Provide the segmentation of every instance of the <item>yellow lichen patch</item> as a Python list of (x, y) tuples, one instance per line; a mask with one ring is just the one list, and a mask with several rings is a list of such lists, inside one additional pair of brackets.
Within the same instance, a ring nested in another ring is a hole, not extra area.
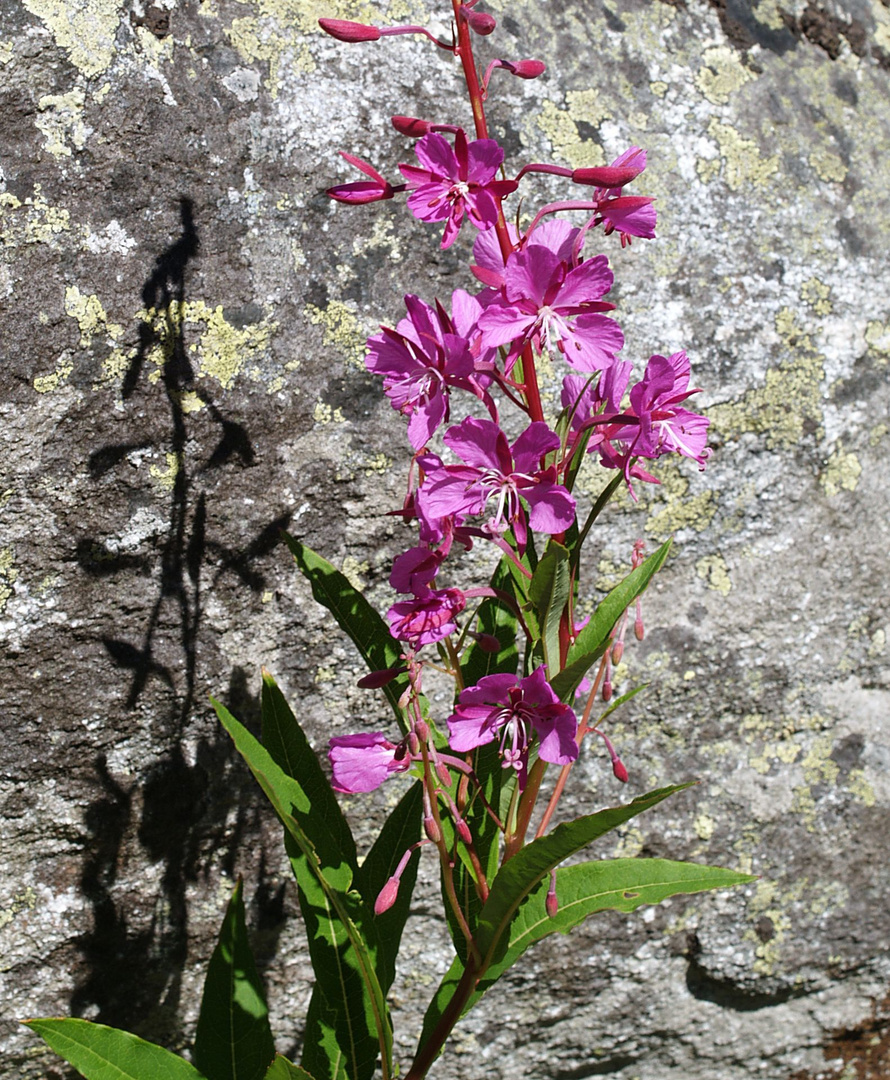
[(731, 125), (713, 118), (708, 125), (708, 132), (718, 145), (721, 158), (724, 164), (724, 177), (728, 186), (735, 191), (748, 187), (764, 186), (778, 170), (778, 156), (762, 157), (756, 142), (745, 138)]
[(85, 98), (83, 90), (73, 90), (63, 95), (45, 95), (38, 100), (38, 116), (34, 123), (45, 136), (44, 148), (55, 157), (67, 157), (72, 155), (73, 149), (82, 149), (86, 141), (88, 130), (83, 119), (83, 109)]
[(651, 498), (650, 513), (646, 522), (646, 530), (655, 540), (663, 540), (684, 528), (691, 528), (700, 533), (709, 526), (714, 517), (717, 507), (713, 491), (705, 491), (689, 498), (685, 498), (690, 486), (689, 481), (679, 470), (676, 463), (666, 464), (661, 474), (662, 484), (649, 492)]
[(346, 421), (340, 408), (331, 409), (331, 406), (323, 402), (317, 402), (314, 411), (314, 419), (316, 423), (325, 424), (336, 423), (338, 424)]
[(166, 468), (155, 465), (150, 466), (149, 473), (163, 492), (172, 491), (175, 486), (177, 477), (182, 467), (181, 455), (171, 452), (165, 453)]
[(820, 482), (828, 497), (834, 497), (842, 490), (852, 491), (856, 489), (862, 469), (856, 454), (852, 452), (845, 452), (840, 441), (836, 448), (830, 456), (824, 469), (820, 475)]
[(668, 84), (659, 80), (657, 80), (650, 83), (649, 86), (650, 90), (655, 96), (664, 98), (669, 88)]
[(819, 315), (829, 315), (833, 309), (832, 303), (829, 299), (831, 288), (815, 277), (811, 277), (801, 288), (800, 297)]
[(727, 437), (749, 432), (764, 434), (767, 448), (772, 449), (796, 446), (804, 434), (805, 423), (816, 425), (817, 432), (822, 428), (822, 395), (820, 383), (824, 376), (823, 359), (813, 345), (811, 339), (799, 326), (794, 312), (785, 307), (776, 315), (776, 329), (789, 351), (795, 354), (792, 359), (766, 372), (764, 385), (748, 392), (739, 402), (713, 406), (708, 410), (714, 429)]
[(876, 795), (873, 787), (866, 777), (863, 769), (855, 769), (850, 772), (847, 782), (847, 789), (856, 801), (860, 802), (867, 807), (873, 807), (876, 803)]
[[(534, 122), (540, 130), (550, 141), (554, 157), (563, 160), (572, 169), (605, 164), (605, 158), (601, 147), (591, 140), (582, 139), (575, 121), (580, 120), (595, 125), (606, 117), (594, 107), (595, 97), (591, 90), (573, 95), (575, 99), (575, 110), (560, 110), (553, 102), (545, 101), (540, 111), (535, 117)], [(586, 112), (578, 100), (583, 95), (588, 95), (590, 112)]]
[(9, 193), (0, 193), (0, 241), (9, 246), (14, 246), (20, 242), (28, 244), (48, 242), (59, 233), (70, 231), (70, 214), (65, 208), (50, 206), (41, 192), (41, 185), (36, 183), (33, 195), (21, 200)]
[(366, 476), (377, 475), (382, 475), (392, 466), (392, 459), (388, 458), (385, 454), (381, 452), (373, 456), (364, 470)]
[(731, 94), (736, 91), (747, 82), (755, 78), (754, 72), (742, 64), (737, 50), (725, 45), (705, 50), (702, 59), (702, 65), (695, 79), (695, 86), (708, 100), (715, 104), (726, 104)]
[(363, 576), (369, 569), (369, 565), (367, 561), (360, 562), (352, 556), (347, 556), (344, 560), (341, 569), (343, 574), (354, 588), (359, 591), (363, 590), (365, 586), (365, 582)]
[(246, 365), (257, 360), (268, 351), (272, 337), (279, 326), (268, 314), (259, 322), (237, 327), (226, 319), (221, 305), (212, 308), (203, 301), (186, 302), (182, 315), (184, 323), (193, 323), (203, 327), (196, 341), (188, 347), (199, 355), (199, 378), (211, 377), (217, 380), (223, 389), (228, 389)]
[(12, 594), (12, 587), (18, 576), (18, 572), (14, 564), (14, 549), (10, 546), (0, 550), (0, 614), (4, 611), (9, 598)]
[(706, 841), (710, 840), (714, 833), (716, 826), (715, 820), (702, 808), (693, 821), (693, 827), (696, 833), (701, 840)]
[(782, 9), (778, 0), (760, 0), (755, 5), (753, 9), (754, 16), (758, 22), (774, 30), (781, 30), (785, 28), (785, 22), (782, 16)]
[(728, 567), (722, 555), (716, 554), (710, 556), (706, 556), (698, 560), (696, 564), (696, 572), (699, 577), (707, 582), (708, 588), (719, 592), (725, 596), (733, 589)]
[(14, 44), (11, 42), (0, 42), (0, 66), (3, 66), (11, 60), (14, 54)]
[(840, 183), (847, 177), (847, 167), (839, 156), (827, 148), (820, 148), (810, 153), (808, 160), (810, 165), (822, 181)]
[(886, 364), (890, 355), (890, 323), (884, 323), (878, 320), (873, 320), (868, 322), (865, 333), (865, 339), (870, 353), (878, 363)]
[(323, 345), (334, 348), (352, 366), (364, 371), (364, 361), (366, 335), (353, 311), (343, 301), (331, 300), (324, 309), (308, 304), (304, 310), (304, 315), (312, 325), (321, 325), (323, 329)]
[(67, 51), (69, 60), (86, 77), (94, 77), (107, 69), (115, 56), (116, 48), (114, 39), (121, 17), (119, 0), (67, 0), (63, 4), (57, 0), (24, 0), (24, 6), (47, 26), (57, 45)]
[(882, 655), (886, 652), (887, 640), (886, 631), (882, 628), (878, 628), (872, 636), (868, 651), (868, 658), (875, 659)]
[(117, 343), (123, 335), (123, 327), (118, 324), (110, 322), (97, 294), (82, 294), (77, 286), (68, 286), (65, 295), (65, 310), (68, 315), (76, 320), (81, 333), (80, 346), (88, 349), (94, 337), (105, 336), (112, 342)]
[(883, 5), (882, 0), (871, 0), (871, 11), (875, 21), (874, 43), (885, 52), (890, 51), (890, 11)]
[(33, 381), (34, 388), (37, 392), (42, 394), (54, 391), (61, 385), (65, 383), (70, 376), (73, 369), (73, 364), (64, 361), (60, 361), (55, 371), (49, 374), (41, 376), (36, 376)]
[(615, 858), (633, 858), (640, 854), (644, 846), (644, 839), (642, 831), (637, 826), (630, 826), (622, 834), (622, 830), (619, 826), (619, 839), (615, 845), (613, 854)]
[(34, 910), (38, 899), (31, 886), (27, 886), (22, 892), (13, 896), (11, 903), (0, 912), (0, 930), (4, 929), (20, 912)]

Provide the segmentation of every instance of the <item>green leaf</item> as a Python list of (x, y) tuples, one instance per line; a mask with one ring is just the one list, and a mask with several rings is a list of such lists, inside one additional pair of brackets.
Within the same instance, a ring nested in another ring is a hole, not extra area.
[(357, 890), (352, 887), (355, 871), (349, 854), (340, 848), (338, 823), (328, 823), (323, 814), (312, 805), (307, 791), (295, 778), (289, 777), (262, 745), (219, 703), (213, 702), (217, 715), (270, 801), (286, 831), (286, 845), (296, 877), (316, 982), (307, 1020), (307, 1032), (302, 1062), (318, 1080), (370, 1080), (374, 1073), (377, 1056), (381, 1056), (384, 1080), (391, 1075), (392, 1034), (385, 998), (376, 973), (376, 933), (372, 913)]
[(64, 1018), (60, 1019), (36, 1019), (25, 1021), (26, 1025), (39, 1034), (56, 1053), (67, 1061), (88, 1080), (208, 1080), (196, 1068), (179, 1056), (161, 1047), (143, 1040), (125, 1031), (79, 1019)]
[(600, 603), (590, 621), (582, 630), (569, 650), (564, 670), (550, 680), (554, 691), (563, 701), (571, 702), (578, 686), (591, 666), (604, 653), (612, 630), (624, 611), (645, 589), (654, 575), (666, 560), (672, 541), (668, 540), (638, 567), (630, 572)]
[[(561, 824), (551, 833), (528, 844), (502, 866), (492, 884), (489, 896), (478, 917), (475, 938), (483, 957), (482, 979), (497, 965), (500, 972), (507, 968), (499, 966), (509, 947), (509, 928), (520, 905), (526, 898), (559, 863), (605, 833), (655, 805), (671, 795), (692, 785), (684, 784), (656, 790), (638, 798), (623, 806), (610, 808)], [(464, 966), (459, 955), (444, 978), (427, 1010), (424, 1020), (421, 1044), (426, 1041), (450, 1001), (463, 973)]]
[(561, 620), (570, 591), (569, 552), (563, 545), (551, 539), (535, 571), (529, 587), (529, 599), (536, 612), (541, 636), (544, 658), (549, 673), (555, 675), (560, 669), (560, 645), (559, 632)]
[(313, 1080), (310, 1074), (304, 1069), (299, 1066), (295, 1065), (282, 1055), (277, 1055), (269, 1069), (265, 1075), (264, 1080)]
[[(401, 660), (402, 646), (393, 638), (385, 621), (341, 572), (306, 545), (285, 533), (284, 538), (296, 561), (298, 567), (310, 584), (314, 599), (328, 609), (359, 650), (370, 671), (382, 670), (403, 665)], [(407, 733), (407, 723), (398, 701), (408, 682), (407, 675), (400, 675), (382, 688), (395, 714), (403, 733)]]
[[(367, 856), (358, 871), (356, 880), (368, 907), (372, 909), (381, 889), (394, 872), (405, 851), (420, 839), (423, 813), (422, 783), (418, 781), (411, 786), (388, 817)], [(377, 972), (382, 991), (387, 994), (395, 976), (395, 966), (401, 938), (408, 916), (419, 863), (419, 852), (415, 852), (401, 876), (398, 895), (392, 907), (375, 918), (378, 939)]]
[(194, 1048), (195, 1065), (211, 1080), (262, 1080), (275, 1051), (263, 989), (248, 941), (241, 881), (238, 881), (227, 909), (218, 940), (206, 974)]
[[(553, 918), (548, 916), (545, 905), (549, 884), (549, 876), (528, 895), (511, 924), (507, 948), (502, 958), (490, 966), (462, 1010), (463, 1016), (475, 1005), (490, 986), (511, 967), (528, 947), (554, 932), (567, 933), (591, 915), (604, 910), (632, 911), (643, 905), (658, 903), (668, 897), (733, 886), (755, 880), (752, 876), (725, 869), (660, 859), (617, 859), (587, 862), (557, 870), (558, 911)], [(456, 959), (444, 977), (434, 1000), (436, 1018), (448, 1003), (463, 973), (463, 965)]]

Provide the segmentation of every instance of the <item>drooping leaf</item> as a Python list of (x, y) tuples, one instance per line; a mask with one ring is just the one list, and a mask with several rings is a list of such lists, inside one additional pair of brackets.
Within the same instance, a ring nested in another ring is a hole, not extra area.
[(654, 575), (666, 560), (671, 544), (670, 539), (638, 567), (630, 572), (600, 603), (590, 621), (578, 635), (573, 645), (569, 649), (564, 670), (550, 680), (555, 693), (564, 701), (571, 702), (575, 691), (591, 666), (605, 651), (611, 631), (624, 611), (645, 589)]
[(529, 587), (529, 600), (535, 611), (540, 632), (544, 659), (550, 676), (556, 675), (560, 668), (560, 623), (570, 591), (569, 556), (568, 550), (561, 544), (551, 539), (535, 571)]
[[(378, 895), (386, 882), (393, 874), (405, 851), (420, 839), (422, 824), (422, 783), (416, 782), (408, 790), (390, 814), (356, 875), (356, 881), (368, 907), (372, 909)], [(404, 927), (408, 917), (419, 861), (419, 853), (414, 854), (401, 876), (398, 894), (393, 906), (375, 918), (378, 942), (377, 953), (377, 972), (382, 991), (387, 994), (394, 980), (396, 960)]]
[[(386, 622), (340, 571), (306, 545), (285, 533), (285, 540), (300, 570), (310, 584), (314, 598), (330, 611), (343, 631), (351, 638), (371, 671), (383, 670), (401, 665), (402, 648), (392, 636)], [(407, 723), (398, 702), (407, 684), (407, 675), (400, 675), (382, 688), (395, 714), (403, 733), (407, 733)]]
[[(474, 935), (483, 959), (482, 977), (504, 958), (509, 946), (509, 928), (520, 905), (545, 877), (561, 862), (597, 838), (673, 794), (692, 785), (684, 784), (656, 790), (638, 798), (623, 806), (609, 808), (560, 825), (551, 833), (528, 844), (502, 866), (493, 882), (488, 899), (479, 914)], [(426, 1011), (421, 1042), (425, 1041), (447, 1007), (464, 972), (464, 961), (459, 953)]]
[(194, 1049), (195, 1064), (209, 1080), (262, 1080), (275, 1052), (263, 989), (248, 941), (241, 881), (238, 881), (227, 909), (216, 947), (210, 961), (205, 979)]
[(294, 1064), (282, 1055), (277, 1055), (266, 1074), (263, 1080), (313, 1080), (310, 1074), (303, 1068)]
[(172, 1052), (118, 1029), (80, 1019), (63, 1018), (59, 1019), (34, 1019), (26, 1021), (27, 1026), (39, 1034), (56, 1053), (67, 1061), (88, 1080), (209, 1080), (191, 1064)]
[[(546, 912), (545, 901), (549, 886), (549, 876), (532, 890), (511, 923), (507, 948), (500, 960), (491, 965), (462, 1009), (462, 1016), (469, 1012), (490, 986), (511, 967), (528, 947), (555, 932), (566, 933), (594, 913), (605, 910), (632, 911), (645, 904), (655, 904), (671, 896), (734, 886), (754, 880), (752, 876), (725, 869), (660, 859), (617, 859), (594, 861), (558, 869), (556, 888), (559, 907), (553, 919)], [(453, 995), (464, 972), (464, 965), (456, 959), (444, 977), (431, 1006), (433, 1018), (437, 1019)], [(432, 1027), (428, 1017), (423, 1029), (427, 1033)]]
[(284, 825), (286, 845), (296, 877), (316, 981), (307, 1024), (302, 1064), (319, 1080), (371, 1080), (379, 1053), (386, 1076), (391, 1075), (392, 1034), (385, 998), (376, 973), (376, 932), (372, 913), (353, 884), (355, 869), (348, 854), (341, 849), (339, 825), (328, 823), (297, 779), (288, 776), (263, 746), (220, 704), (213, 702), (218, 716)]

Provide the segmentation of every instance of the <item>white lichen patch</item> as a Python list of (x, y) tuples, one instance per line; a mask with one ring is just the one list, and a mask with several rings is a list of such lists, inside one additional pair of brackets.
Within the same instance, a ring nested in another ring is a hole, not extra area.
[(38, 99), (38, 115), (34, 123), (45, 137), (44, 148), (56, 158), (71, 157), (74, 151), (83, 149), (90, 131), (83, 120), (83, 111), (85, 96), (83, 90), (74, 89), (65, 94), (57, 95), (45, 95)]
[(90, 228), (86, 227), (84, 245), (85, 249), (94, 254), (130, 255), (136, 246), (136, 241), (129, 236), (117, 220), (113, 218), (100, 233), (96, 233)]

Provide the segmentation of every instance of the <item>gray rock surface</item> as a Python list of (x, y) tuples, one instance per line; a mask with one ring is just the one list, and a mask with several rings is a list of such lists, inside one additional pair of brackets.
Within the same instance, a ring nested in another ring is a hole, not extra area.
[[(468, 237), (447, 251), (396, 203), (354, 208), (330, 204), (322, 188), (348, 176), (339, 148), (362, 155), (392, 177), (411, 148), (387, 123), (395, 113), (470, 124), (455, 66), (418, 39), (348, 47), (317, 32), (318, 15), (372, 19), (380, 6), (295, 0), (184, 0), (143, 8), (128, 0), (22, 0), (2, 5), (0, 77), (0, 635), (3, 639), (0, 923), (3, 1080), (68, 1075), (16, 1018), (77, 1013), (188, 1050), (203, 971), (233, 878), (242, 873), (280, 1050), (296, 1053), (311, 976), (278, 828), (211, 713), (210, 692), (255, 724), (260, 664), (276, 673), (314, 741), (386, 722), (382, 704), (355, 687), (360, 660), (314, 603), (276, 538), (285, 525), (389, 604), (389, 561), (411, 535), (384, 513), (400, 503), (407, 458), (400, 423), (361, 364), (365, 336), (399, 317), (404, 290), (430, 298), (467, 285)], [(629, 358), (686, 348), (713, 427), (714, 458), (703, 475), (684, 464), (662, 468), (663, 484), (609, 515), (589, 564), (590, 598), (628, 565), (632, 540), (676, 537), (673, 558), (646, 600), (647, 638), (627, 651), (623, 686), (649, 682), (612, 728), (636, 792), (693, 777), (701, 784), (631, 826), (606, 850), (713, 861), (759, 874), (750, 888), (595, 920), (569, 938), (546, 941), (464, 1023), (434, 1073), (443, 1080), (513, 1077), (663, 1080), (888, 1076), (890, 705), (887, 590), (890, 313), (887, 188), (890, 147), (890, 10), (879, 0), (847, 0), (824, 8), (779, 0), (490, 2), (500, 30), (479, 44), (480, 58), (539, 56), (549, 71), (533, 84), (495, 73), (490, 118), (512, 166), (531, 160), (601, 165), (633, 143), (651, 154), (639, 191), (658, 196), (660, 239), (611, 252)], [(398, 1044), (406, 1061), (424, 1004), (448, 958), (429, 864), (394, 993)], [(606, 762), (591, 746), (578, 768), (567, 809), (586, 811), (618, 796)], [(348, 803), (362, 844), (370, 842), (374, 815), (397, 796), (396, 786)], [(394, 0), (383, 18), (449, 28), (442, 11)], [(526, 208), (566, 188), (545, 182), (526, 191)]]

